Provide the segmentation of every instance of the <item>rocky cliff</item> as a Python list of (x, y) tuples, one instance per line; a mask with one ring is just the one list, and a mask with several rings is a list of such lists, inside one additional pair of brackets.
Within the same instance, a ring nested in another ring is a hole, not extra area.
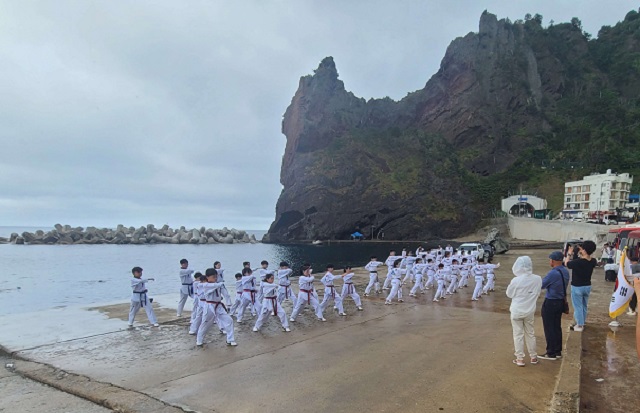
[[(276, 206), (276, 218), (264, 240), (274, 242), (305, 239), (345, 239), (356, 229), (370, 236), (382, 231), (387, 239), (448, 238), (471, 231), (481, 216), (498, 206), (499, 197), (519, 183), (533, 185), (564, 176), (565, 165), (576, 159), (581, 167), (599, 168), (616, 158), (620, 144), (612, 143), (610, 152), (587, 159), (575, 143), (596, 142), (603, 136), (583, 129), (618, 122), (602, 115), (602, 120), (578, 121), (587, 117), (585, 103), (607, 100), (607, 105), (625, 105), (624, 123), (640, 117), (635, 111), (640, 65), (640, 21), (636, 12), (630, 12), (623, 22), (612, 28), (603, 27), (596, 41), (581, 29), (579, 20), (543, 28), (541, 15), (512, 23), (486, 12), (480, 18), (479, 31), (454, 40), (449, 46), (438, 71), (423, 88), (396, 102), (388, 98), (365, 101), (346, 90), (331, 57), (324, 58), (313, 75), (301, 77), (297, 91), (285, 113), (282, 129), (287, 141), (281, 172), (282, 192)], [(638, 54), (632, 61), (616, 66), (616, 62), (628, 60), (628, 53)], [(628, 139), (639, 142), (634, 133)], [(618, 77), (611, 73), (614, 66)]]

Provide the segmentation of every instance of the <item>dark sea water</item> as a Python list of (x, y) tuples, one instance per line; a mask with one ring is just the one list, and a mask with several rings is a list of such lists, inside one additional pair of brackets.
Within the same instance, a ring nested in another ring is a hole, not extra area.
[[(259, 267), (261, 260), (268, 260), (272, 269), (281, 261), (288, 261), (295, 272), (305, 262), (311, 263), (314, 271), (322, 271), (329, 262), (339, 268), (347, 264), (354, 266), (364, 266), (369, 260), (371, 255), (377, 255), (380, 260), (385, 260), (390, 249), (416, 248), (418, 243), (379, 243), (363, 241), (352, 243), (333, 243), (316, 246), (307, 244), (233, 244), (193, 245), (189, 244), (127, 245), (0, 245), (0, 314), (12, 314), (66, 306), (91, 305), (129, 300), (131, 267), (142, 266), (145, 277), (155, 277), (156, 281), (148, 285), (150, 292), (156, 295), (177, 293), (179, 286), (178, 272), (180, 258), (187, 258), (194, 270), (203, 271), (219, 260), (225, 270), (225, 278), (229, 287), (233, 286), (233, 274), (241, 270), (243, 261), (250, 261), (253, 268)], [(8, 237), (11, 232), (33, 231), (46, 228), (24, 227), (0, 227), (0, 236)], [(265, 231), (250, 231), (260, 240)]]

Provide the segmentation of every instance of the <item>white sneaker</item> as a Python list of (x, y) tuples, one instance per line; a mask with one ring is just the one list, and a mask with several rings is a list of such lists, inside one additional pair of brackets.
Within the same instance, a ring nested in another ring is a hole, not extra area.
[(159, 323), (154, 323), (153, 326), (155, 327), (159, 327)]
[(176, 317), (181, 317), (181, 314), (177, 314)]
[(128, 328), (133, 328), (133, 324), (128, 324)]
[(343, 312), (343, 313), (338, 314), (341, 316), (347, 316), (347, 314)]
[(283, 330), (286, 332), (290, 332), (291, 331), (290, 328), (286, 327), (283, 327)]
[(637, 315), (637, 312), (629, 310), (627, 313), (627, 315), (633, 316)]
[(328, 321), (324, 318), (318, 318), (319, 321), (325, 322)]
[(433, 299), (433, 302), (439, 302), (439, 300), (437, 299)]
[(409, 294), (410, 297), (416, 297), (416, 295), (414, 294)]
[(237, 343), (234, 341), (230, 342), (227, 342), (227, 345), (230, 346), (237, 346)]
[(574, 325), (573, 331), (578, 332), (582, 332), (584, 330), (584, 326), (580, 326), (576, 325), (575, 327)]
[(393, 304), (389, 301), (385, 301), (385, 305), (390, 305)]
[(259, 330), (255, 327), (251, 330), (254, 332), (258, 332)]
[(188, 335), (189, 334), (190, 335), (194, 335), (197, 333), (195, 332), (189, 331)]
[(357, 307), (358, 312), (359, 311), (363, 311), (363, 308), (361, 307)]
[(398, 299), (398, 302), (404, 302), (404, 300), (402, 299)]
[(289, 320), (290, 322), (294, 322), (297, 321), (293, 318), (290, 318)]

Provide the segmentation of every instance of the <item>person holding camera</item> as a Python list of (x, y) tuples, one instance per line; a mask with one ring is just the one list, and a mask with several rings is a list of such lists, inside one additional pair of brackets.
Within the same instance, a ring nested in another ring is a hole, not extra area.
[[(574, 309), (574, 315), (575, 323), (571, 328), (573, 331), (582, 332), (586, 321), (588, 302), (591, 290), (591, 279), (593, 271), (597, 264), (597, 260), (590, 256), (596, 251), (596, 244), (592, 241), (588, 241), (569, 247), (567, 255), (564, 260), (566, 267), (572, 270), (571, 285), (571, 296)], [(576, 249), (578, 258), (571, 259)]]
[(560, 251), (554, 251), (549, 256), (551, 269), (543, 279), (541, 288), (546, 290), (545, 299), (541, 311), (546, 342), (546, 354), (537, 357), (546, 360), (556, 360), (562, 358), (562, 334), (561, 321), (562, 315), (565, 311), (566, 289), (570, 279), (568, 270), (563, 265), (564, 254)]

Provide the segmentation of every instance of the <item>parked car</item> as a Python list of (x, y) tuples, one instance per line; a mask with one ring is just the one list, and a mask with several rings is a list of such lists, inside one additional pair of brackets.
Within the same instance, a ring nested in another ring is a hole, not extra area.
[(457, 248), (461, 251), (465, 251), (474, 254), (474, 252), (477, 252), (477, 258), (483, 258), (487, 263), (492, 256), (493, 256), (492, 252), (492, 248), (485, 250), (482, 243), (463, 243)]

